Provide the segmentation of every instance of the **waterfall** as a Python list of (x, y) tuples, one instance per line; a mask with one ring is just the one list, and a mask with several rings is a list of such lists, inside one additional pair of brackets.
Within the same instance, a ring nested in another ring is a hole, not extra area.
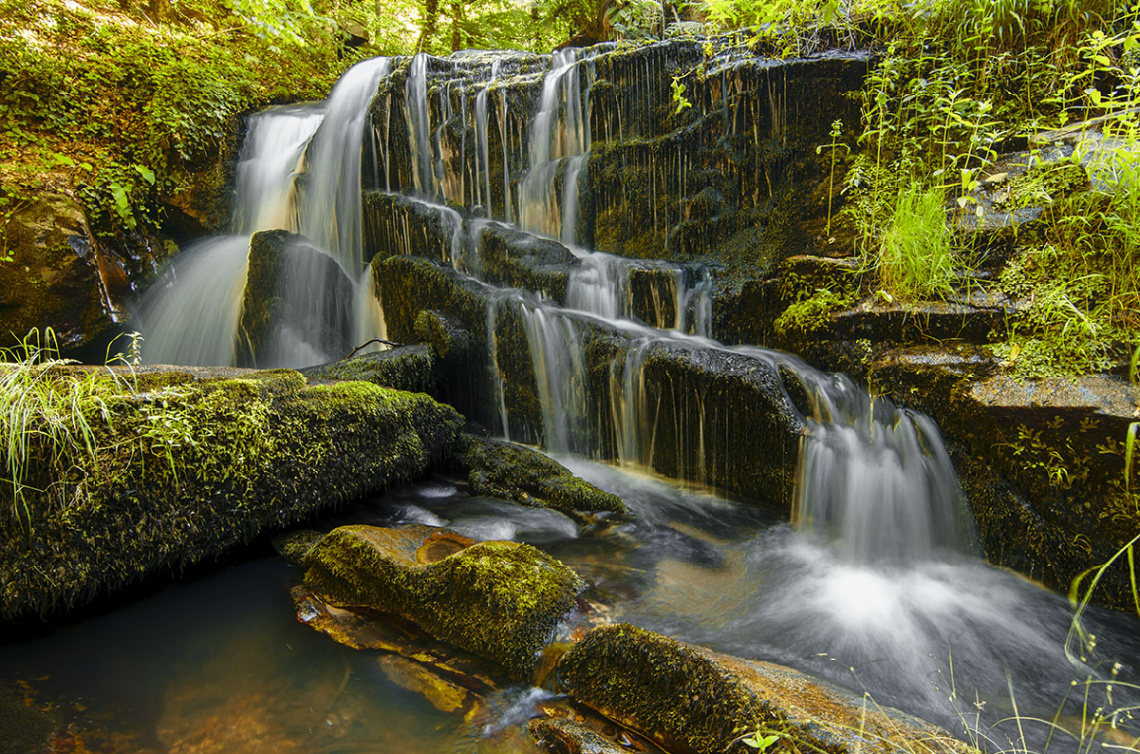
[(435, 176), (432, 165), (432, 147), (430, 137), (430, 114), (427, 90), (427, 65), (429, 57), (426, 53), (420, 53), (413, 58), (405, 86), (405, 114), (408, 130), (409, 148), (412, 159), (414, 185), (417, 190), (429, 196), (436, 195)]
[[(361, 196), (362, 143), (368, 108), (380, 80), (391, 73), (391, 59), (378, 57), (358, 64), (344, 74), (324, 103), (270, 109), (251, 117), (236, 174), (233, 235), (204, 240), (187, 248), (136, 304), (134, 321), (144, 336), (143, 357), (147, 362), (211, 366), (236, 364), (239, 358), (236, 346), (246, 274), (250, 235), (261, 230), (282, 229), (300, 233), (316, 244), (314, 253), (330, 256), (336, 265), (323, 264), (308, 257), (306, 264), (285, 264), (274, 288), (286, 294), (295, 313), (294, 322), (275, 329), (254, 361), (259, 366), (302, 366), (345, 355), (313, 341), (314, 332), (306, 330), (305, 321), (336, 322), (345, 338), (361, 340), (383, 333), (375, 305), (331, 300), (342, 276), (357, 284), (351, 298), (358, 300), (364, 265)], [(345, 318), (327, 313), (332, 310), (349, 312)]]
[(362, 246), (361, 168), (362, 164), (362, 143), (368, 107), (381, 80), (390, 74), (393, 62), (388, 58), (376, 58), (355, 65), (340, 78), (326, 101), (326, 114), (307, 151), (305, 171), (300, 184), (303, 188), (299, 202), (299, 224), (296, 230), (332, 254), (346, 272), (354, 277), (365, 263)]
[(968, 553), (976, 549), (970, 516), (954, 469), (935, 422), (924, 415), (896, 408), (888, 398), (873, 399), (843, 375), (823, 380), (821, 374), (799, 370), (807, 378), (812, 404), (809, 433), (803, 437), (798, 471), (794, 515), (801, 529), (831, 543), (846, 560), (857, 563), (916, 562), (948, 553)]
[(487, 100), (492, 86), (498, 77), (501, 63), (497, 58), (491, 65), (490, 77), (485, 86), (481, 88), (476, 97), (475, 108), (475, 123), (476, 137), (478, 145), (476, 153), (476, 170), (482, 172), (482, 182), (476, 182), (480, 189), (479, 202), (488, 218), (493, 216), (491, 193), (490, 159), (489, 155), (488, 110)]
[[(528, 156), (528, 172), (519, 186), (519, 224), (528, 230), (561, 239), (566, 244), (572, 246), (576, 240), (577, 206), (577, 180), (590, 145), (588, 91), (593, 69), (587, 69), (587, 85), (584, 92), (580, 73), (588, 58), (579, 59), (579, 51), (571, 48), (552, 54), (550, 72), (545, 77), (538, 111), (531, 125)], [(563, 202), (558, 203), (557, 184), (559, 176), (562, 180)]]

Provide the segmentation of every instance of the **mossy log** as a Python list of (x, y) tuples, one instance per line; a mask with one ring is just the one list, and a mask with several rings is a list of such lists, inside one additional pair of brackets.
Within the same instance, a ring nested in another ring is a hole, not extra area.
[(93, 432), (91, 454), (83, 451), (83, 443), (67, 448), (58, 462), (48, 463), (51, 451), (38, 436), (31, 437), (30, 457), (37, 460), (23, 496), (14, 500), (12, 485), (0, 485), (0, 597), (0, 617), (10, 620), (33, 613), (44, 615), (71, 608), (166, 569), (179, 569), (219, 555), (246, 541), (421, 474), (447, 457), (462, 417), (425, 395), (394, 391), (361, 381), (307, 386), (304, 377), (294, 371), (246, 372), (228, 369), (226, 378), (196, 376), (187, 371), (132, 374), (124, 369), (116, 373), (64, 372), (48, 376), (70, 391), (67, 381), (92, 380), (102, 398), (87, 417)]

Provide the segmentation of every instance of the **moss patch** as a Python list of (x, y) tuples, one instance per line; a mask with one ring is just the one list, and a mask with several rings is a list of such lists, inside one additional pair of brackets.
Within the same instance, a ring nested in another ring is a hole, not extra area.
[(301, 373), (312, 379), (362, 381), (394, 389), (433, 394), (436, 381), (436, 358), (429, 346), (404, 346), (380, 352), (362, 354), (329, 364), (301, 369)]
[(626, 624), (594, 628), (561, 659), (560, 678), (571, 695), (606, 716), (642, 732), (670, 750), (692, 751), (701, 754), (749, 751), (738, 739), (760, 728), (786, 724), (781, 715), (741, 683), (688, 646), (658, 634)]
[[(74, 380), (93, 380), (104, 389), (102, 403), (88, 407), (94, 453), (72, 448), (49, 467), (37, 467), (23, 506), (16, 502), (10, 485), (0, 486), (0, 574), (1, 617), (10, 619), (33, 612), (45, 614), (69, 608), (166, 568), (178, 568), (209, 558), (256, 536), (419, 475), (447, 456), (461, 419), (455, 411), (423, 395), (398, 392), (360, 381), (307, 387), (301, 374), (281, 369), (232, 379), (197, 379), (187, 373), (140, 378), (136, 390), (128, 375), (53, 373), (59, 390), (72, 391)], [(32, 436), (31, 459), (48, 457), (39, 437)]]
[(305, 585), (331, 605), (371, 608), (407, 619), (434, 636), (499, 664), (515, 678), (529, 680), (534, 672), (541, 651), (586, 584), (576, 574), (556, 560), (530, 546), (507, 542), (486, 542), (473, 545), (432, 563), (420, 564), (415, 554), (421, 540), (407, 537), (399, 531), (365, 526), (346, 526), (329, 533), (309, 554)]

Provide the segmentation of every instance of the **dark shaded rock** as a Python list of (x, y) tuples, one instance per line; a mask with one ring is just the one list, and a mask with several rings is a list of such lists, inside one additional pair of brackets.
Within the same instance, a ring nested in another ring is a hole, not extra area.
[(448, 317), (435, 311), (426, 310), (421, 312), (416, 319), (414, 329), (418, 339), (429, 344), (433, 352), (439, 359), (448, 364), (460, 364), (467, 360), (473, 345), (473, 340), (470, 333)]
[(311, 380), (334, 380), (363, 381), (395, 389), (437, 395), (437, 359), (430, 346), (403, 346), (378, 352), (358, 354), (345, 360), (298, 370)]
[(561, 659), (560, 677), (570, 695), (607, 717), (640, 732), (669, 751), (688, 751), (706, 754), (753, 751), (739, 739), (759, 731), (778, 735), (792, 750), (896, 752), (967, 752), (969, 748), (939, 729), (897, 711), (883, 708), (867, 709), (865, 702), (787, 668), (723, 656), (626, 624), (594, 628)]
[(554, 301), (565, 301), (569, 272), (578, 262), (571, 252), (561, 243), (495, 223), (487, 225), (482, 235), (482, 262), (484, 279), (496, 285), (526, 288)]
[[(448, 456), (461, 419), (453, 410), (421, 394), (404, 393), (357, 381), (306, 387), (304, 377), (287, 369), (228, 378), (197, 378), (188, 371), (149, 371), (134, 377), (129, 369), (53, 373), (43, 377), (71, 395), (79, 379), (100, 396), (107, 413), (93, 403), (86, 418), (92, 428), (93, 457), (75, 447), (56, 462), (34, 466), (22, 499), (14, 499), (11, 484), (0, 488), (0, 605), (0, 615), (8, 620), (33, 613), (48, 614), (77, 606), (143, 578), (219, 556), (244, 542), (424, 473)], [(51, 459), (42, 437), (30, 437), (34, 457)]]
[(119, 258), (98, 244), (89, 228), (83, 208), (67, 196), (44, 194), (17, 208), (3, 227), (0, 257), (0, 289), (4, 294), (0, 306), (0, 347), (13, 347), (35, 327), (42, 332), (49, 327), (55, 331), (60, 346), (66, 350), (85, 346), (103, 338), (123, 319), (125, 309), (121, 303), (130, 294), (128, 277)]
[(340, 607), (365, 607), (409, 620), (432, 635), (495, 662), (517, 679), (529, 679), (536, 669), (541, 651), (586, 584), (574, 573), (554, 559), (529, 546), (508, 542), (486, 542), (475, 544), (437, 559), (432, 553), (431, 543), (418, 534), (364, 526), (347, 526), (332, 531), (309, 554), (305, 584), (324, 601)]
[(560, 464), (536, 450), (504, 441), (479, 437), (465, 433), (461, 436), (455, 463), (467, 474), (473, 493), (508, 500), (531, 507), (545, 507), (560, 511), (580, 520), (583, 513), (609, 512), (625, 514), (629, 511), (620, 498), (578, 478)]
[(246, 282), (240, 324), (240, 351), (244, 364), (269, 366), (296, 361), (289, 356), (290, 340), (304, 335), (306, 345), (318, 352), (333, 356), (350, 354), (354, 346), (350, 341), (353, 325), (354, 286), (334, 259), (301, 236), (282, 230), (256, 232), (251, 238)]

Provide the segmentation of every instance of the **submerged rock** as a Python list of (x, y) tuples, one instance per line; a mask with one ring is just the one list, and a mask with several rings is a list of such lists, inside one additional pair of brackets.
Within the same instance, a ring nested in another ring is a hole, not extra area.
[(723, 656), (626, 624), (594, 628), (562, 658), (558, 673), (568, 693), (601, 714), (642, 733), (667, 750), (715, 754), (753, 751), (740, 740), (759, 731), (790, 744), (793, 749), (827, 752), (966, 752), (969, 748), (940, 729), (893, 710), (865, 708), (865, 703), (790, 669)]
[[(9, 620), (32, 613), (47, 614), (74, 607), (166, 569), (186, 567), (289, 524), (417, 476), (447, 457), (461, 420), (454, 410), (423, 395), (398, 392), (360, 381), (308, 386), (300, 374), (287, 370), (264, 372), (228, 370), (229, 377), (196, 377), (188, 371), (149, 370), (135, 374), (125, 368), (114, 372), (53, 371), (41, 377), (62, 393), (95, 396), (82, 405), (92, 433), (92, 454), (74, 446), (56, 461), (34, 465), (22, 496), (14, 500), (12, 485), (0, 485), (0, 617)], [(51, 459), (45, 439), (35, 434), (29, 440), (34, 458)]]
[(426, 536), (422, 528), (398, 530), (357, 525), (341, 527), (329, 533), (308, 555), (305, 585), (323, 601), (338, 607), (365, 608), (395, 615), (413, 623), (431, 635), (500, 664), (513, 678), (530, 679), (537, 667), (540, 653), (563, 618), (569, 613), (585, 584), (575, 573), (556, 560), (530, 546), (509, 542), (485, 542), (469, 545), (439, 532)]

